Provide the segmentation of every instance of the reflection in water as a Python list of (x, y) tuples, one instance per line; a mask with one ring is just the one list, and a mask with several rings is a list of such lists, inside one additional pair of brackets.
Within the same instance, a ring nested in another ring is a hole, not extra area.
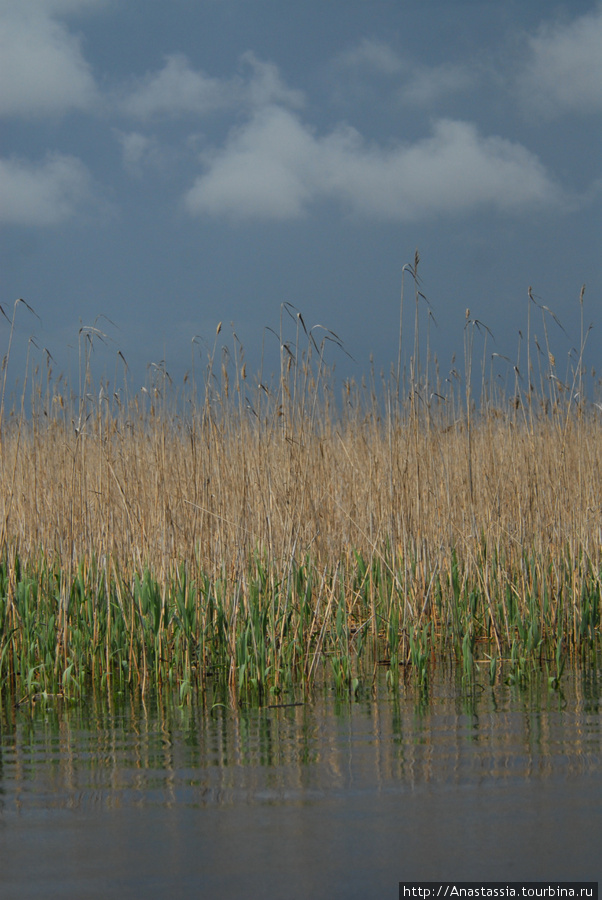
[[(383, 688), (345, 703), (326, 689), (306, 703), (273, 708), (231, 710), (223, 705), (178, 707), (167, 697), (152, 701), (94, 702), (73, 708), (57, 700), (3, 711), (0, 751), (0, 845), (13, 848), (0, 869), (1, 896), (35, 896), (26, 860), (37, 857), (40, 896), (50, 896), (48, 878), (56, 880), (64, 845), (59, 839), (72, 847), (88, 839), (86, 862), (92, 873), (81, 884), (73, 873), (62, 886), (86, 896), (102, 896), (110, 869), (105, 868), (108, 840), (118, 839), (149, 871), (158, 864), (152, 841), (170, 824), (186, 862), (164, 862), (170, 874), (170, 896), (203, 886), (222, 896), (236, 896), (251, 862), (230, 856), (231, 842), (244, 840), (252, 859), (265, 860), (267, 838), (271, 852), (294, 853), (287, 865), (271, 872), (272, 890), (280, 890), (294, 867), (299, 888), (288, 896), (322, 896), (346, 882), (346, 896), (372, 896), (365, 886), (387, 883), (391, 897), (400, 878), (461, 877), (451, 866), (464, 866), (463, 877), (486, 877), (597, 877), (582, 867), (597, 864), (601, 824), (599, 804), (586, 806), (602, 786), (601, 677), (596, 670), (564, 676), (563, 693), (549, 691), (545, 680), (530, 690), (507, 687), (476, 689), (470, 696), (450, 677), (432, 684), (428, 703), (409, 689), (395, 697)], [(142, 871), (124, 861), (134, 892), (142, 888)], [(371, 863), (363, 859), (366, 883), (354, 871), (369, 846)], [(319, 877), (314, 868), (328, 844), (338, 854), (325, 856)], [(197, 863), (200, 845), (211, 848), (211, 862)], [(560, 865), (570, 832), (577, 847)], [(532, 826), (539, 836), (530, 845), (520, 836)], [(254, 877), (263, 885), (266, 874), (259, 866)]]
[(366, 789), (412, 788), (430, 784), (465, 784), (596, 772), (601, 762), (602, 737), (599, 707), (599, 679), (590, 674), (573, 680), (570, 697), (540, 688), (530, 692), (513, 689), (479, 690), (467, 697), (456, 684), (441, 681), (432, 691), (430, 703), (424, 704), (412, 694), (395, 697), (382, 691), (375, 701), (371, 695), (352, 703), (343, 702), (328, 691), (307, 703), (233, 711), (223, 706), (178, 708), (169, 697), (146, 705), (132, 700), (119, 705), (96, 702), (73, 709), (60, 701), (40, 702), (33, 709), (19, 708), (3, 726), (1, 798), (4, 816), (26, 808), (159, 804), (218, 805), (283, 800)]

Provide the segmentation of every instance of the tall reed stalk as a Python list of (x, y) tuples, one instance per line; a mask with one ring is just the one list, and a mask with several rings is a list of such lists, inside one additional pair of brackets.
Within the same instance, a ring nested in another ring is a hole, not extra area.
[[(409, 385), (405, 385), (401, 342), (397, 364), (378, 392), (374, 377), (367, 386), (347, 381), (337, 402), (326, 351), (345, 349), (334, 331), (307, 328), (301, 313), (284, 305), (279, 335), (281, 372), (275, 385), (249, 378), (239, 338), (218, 358), (219, 326), (201, 379), (193, 369), (180, 391), (173, 386), (164, 364), (153, 366), (145, 389), (132, 393), (124, 357), (116, 354), (123, 385), (93, 384), (90, 356), (94, 342), (105, 339), (97, 326), (81, 330), (79, 391), (53, 376), (48, 354), (45, 374), (27, 372), (20, 406), (10, 414), (4, 405), (14, 324), (13, 315), (3, 378), (0, 465), (0, 687), (18, 700), (40, 693), (79, 695), (93, 683), (109, 689), (178, 687), (182, 700), (214, 678), (239, 699), (243, 694), (261, 702), (295, 686), (308, 690), (318, 677), (332, 677), (339, 691), (353, 691), (384, 662), (392, 689), (408, 677), (427, 687), (431, 668), (448, 657), (458, 663), (465, 680), (508, 678), (520, 683), (542, 665), (557, 686), (567, 659), (593, 658), (600, 650), (602, 510), (602, 425), (598, 408), (589, 399), (582, 344), (572, 371), (560, 380), (547, 325), (555, 316), (529, 292), (527, 370), (515, 364), (510, 394), (486, 383), (488, 352), (484, 343), (479, 406), (473, 400), (475, 340), (488, 329), (466, 315), (464, 377), (453, 370), (443, 383), (428, 343), (431, 314), (418, 282), (418, 257), (403, 272), (415, 285), (415, 328)], [(531, 331), (531, 306), (541, 311), (545, 352)], [(426, 365), (420, 367), (421, 322), (428, 315)], [(540, 387), (533, 381), (531, 341), (540, 356)]]

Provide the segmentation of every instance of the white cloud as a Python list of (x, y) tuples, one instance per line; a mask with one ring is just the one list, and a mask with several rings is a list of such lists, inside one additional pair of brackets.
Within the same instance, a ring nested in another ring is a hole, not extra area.
[(266, 63), (257, 58), (252, 51), (247, 51), (241, 58), (243, 63), (251, 69), (252, 73), (251, 77), (245, 84), (240, 86), (240, 100), (244, 103), (257, 107), (265, 106), (269, 104), (276, 103), (300, 109), (304, 104), (304, 96), (302, 91), (288, 88), (281, 78), (277, 66), (272, 63)]
[(290, 219), (306, 214), (312, 202), (328, 199), (341, 203), (357, 215), (393, 221), (408, 221), (488, 207), (505, 212), (521, 212), (537, 205), (558, 204), (562, 195), (536, 157), (520, 145), (498, 137), (482, 137), (470, 123), (442, 120), (434, 125), (431, 136), (417, 142), (384, 148), (366, 142), (356, 130), (344, 126), (319, 138), (291, 112), (271, 105), (258, 112), (244, 127), (234, 130), (223, 149), (201, 159), (206, 169), (185, 196), (185, 205), (191, 214), (220, 214), (240, 218)]
[(74, 0), (44, 4), (40, 2), (8, 2), (4, 1), (0, 6), (0, 114), (22, 116), (59, 114), (71, 109), (88, 109), (96, 100), (96, 88), (90, 68), (83, 56), (79, 40), (64, 24), (51, 17), (50, 12), (83, 5)]
[(584, 113), (602, 111), (602, 4), (595, 9), (567, 24), (543, 25), (536, 35), (529, 39), (530, 58), (521, 75), (520, 88), (524, 104), (549, 117), (569, 110)]
[(122, 108), (125, 113), (140, 119), (147, 119), (158, 116), (178, 116), (184, 114), (202, 114), (230, 105), (232, 101), (232, 88), (228, 83), (195, 70), (190, 65), (185, 55), (176, 53), (166, 57), (165, 66), (158, 73), (149, 73), (137, 81), (123, 100)]
[(385, 151), (365, 146), (357, 135), (342, 141), (336, 135), (329, 139), (337, 165), (330, 167), (331, 177), (338, 192), (345, 197), (356, 211), (378, 217), (405, 220), (419, 219), (431, 215), (468, 211), (489, 207), (505, 212), (520, 212), (535, 205), (554, 203), (559, 200), (559, 192), (536, 157), (520, 145), (498, 137), (482, 137), (473, 124), (458, 121), (442, 120), (434, 124), (433, 135), (416, 143)]
[(245, 68), (250, 71), (250, 76), (227, 79), (215, 78), (193, 68), (185, 55), (178, 53), (167, 56), (164, 67), (158, 72), (148, 73), (133, 84), (122, 99), (121, 108), (124, 113), (141, 120), (163, 117), (177, 117), (189, 115), (202, 115), (218, 110), (238, 107), (249, 108), (275, 103), (298, 107), (303, 104), (303, 92), (288, 88), (281, 79), (277, 68), (274, 64), (261, 61), (250, 51), (242, 55), (241, 60)]
[(58, 154), (50, 154), (43, 163), (34, 164), (15, 158), (0, 161), (0, 222), (21, 225), (52, 225), (72, 216), (90, 196), (90, 178), (87, 170), (81, 161), (74, 157)]
[(189, 212), (198, 213), (229, 214), (235, 217), (260, 217), (276, 219), (294, 218), (302, 214), (314, 191), (309, 167), (315, 155), (316, 141), (293, 114), (279, 107), (265, 107), (244, 127), (233, 132), (225, 150), (206, 157), (207, 173), (198, 179), (184, 199)]
[(335, 60), (335, 68), (343, 81), (337, 85), (335, 95), (340, 99), (349, 94), (364, 101), (377, 90), (381, 96), (385, 77), (390, 96), (407, 105), (426, 107), (453, 94), (473, 87), (476, 81), (477, 71), (473, 64), (442, 63), (436, 66), (428, 66), (399, 54), (386, 42), (373, 38), (364, 38), (358, 45), (340, 53)]

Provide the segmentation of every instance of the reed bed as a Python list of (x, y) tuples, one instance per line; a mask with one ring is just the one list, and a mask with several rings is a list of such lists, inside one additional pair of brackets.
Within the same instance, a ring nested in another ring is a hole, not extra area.
[[(511, 384), (498, 391), (487, 377), (487, 333), (478, 321), (466, 317), (463, 373), (441, 378), (428, 352), (421, 368), (418, 259), (404, 270), (413, 283), (417, 314), (410, 363), (378, 379), (343, 384), (338, 395), (325, 357), (342, 344), (334, 333), (307, 329), (302, 316), (288, 306), (282, 311), (292, 335), (280, 331), (281, 373), (268, 385), (247, 375), (242, 347), (218, 357), (218, 334), (201, 378), (191, 375), (177, 391), (163, 365), (151, 367), (147, 387), (135, 394), (128, 385), (125, 361), (119, 353), (122, 386), (92, 383), (91, 350), (103, 334), (96, 328), (82, 329), (80, 381), (76, 391), (46, 368), (28, 376), (20, 400), (8, 411), (3, 389), (0, 443), (0, 687), (16, 703), (40, 694), (80, 696), (92, 686), (108, 690), (177, 688), (182, 702), (194, 691), (222, 685), (235, 701), (267, 702), (290, 690), (309, 690), (317, 679), (331, 678), (339, 691), (354, 691), (384, 665), (392, 689), (409, 680), (426, 690), (433, 667), (451, 661), (469, 685), (507, 680), (520, 684), (543, 667), (553, 688), (559, 684), (566, 661), (595, 660), (600, 650), (600, 581), (602, 570), (602, 424), (598, 408), (590, 400), (582, 360), (585, 333), (572, 370), (561, 379), (550, 346), (524, 346), (522, 360), (508, 367)], [(483, 347), (481, 383), (474, 376), (477, 341)], [(546, 327), (552, 313), (528, 299)]]

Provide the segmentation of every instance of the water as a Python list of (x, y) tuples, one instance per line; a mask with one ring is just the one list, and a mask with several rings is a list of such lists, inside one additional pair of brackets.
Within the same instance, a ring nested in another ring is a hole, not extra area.
[(396, 898), (399, 880), (598, 880), (602, 867), (602, 677), (595, 672), (564, 674), (562, 692), (549, 691), (544, 681), (531, 689), (480, 688), (470, 697), (449, 677), (433, 683), (427, 702), (408, 687), (395, 698), (383, 686), (360, 695), (356, 702), (342, 702), (326, 688), (305, 705), (241, 710), (193, 705), (180, 710), (171, 700), (136, 703), (89, 703), (73, 708), (59, 700), (4, 711), (0, 748), (0, 898), (9, 898), (258, 898)]

